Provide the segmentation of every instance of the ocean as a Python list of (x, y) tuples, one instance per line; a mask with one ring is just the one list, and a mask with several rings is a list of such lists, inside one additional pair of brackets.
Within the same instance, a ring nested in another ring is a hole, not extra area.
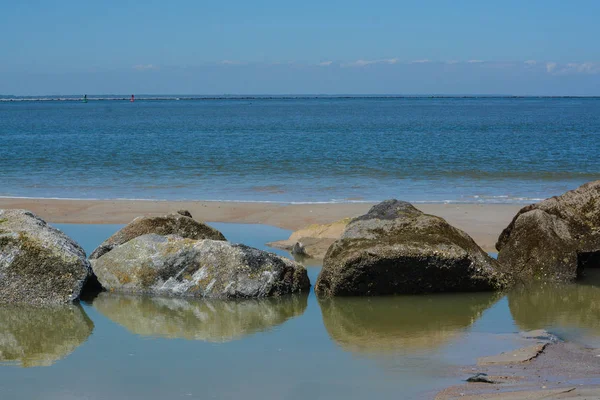
[(600, 98), (510, 98), (342, 97), (291, 98), (273, 97), (169, 99), (127, 101), (91, 99), (87, 104), (77, 101), (0, 101), (0, 196), (11, 197), (257, 201), (293, 203), (375, 201), (394, 198), (415, 202), (530, 203), (572, 189), (583, 183), (600, 178)]

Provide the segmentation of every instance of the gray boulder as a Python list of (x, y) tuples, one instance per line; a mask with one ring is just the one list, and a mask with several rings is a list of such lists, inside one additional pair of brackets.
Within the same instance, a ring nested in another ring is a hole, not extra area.
[(40, 218), (28, 210), (0, 210), (0, 303), (58, 304), (71, 302), (78, 299), (83, 286), (92, 273), (84, 251), (80, 246), (62, 232), (50, 226)]
[(174, 235), (160, 236), (153, 233), (135, 238), (92, 261), (92, 267), (102, 287), (110, 291), (169, 296), (203, 297), (208, 298), (255, 298), (281, 295), (306, 291), (310, 286), (305, 268), (290, 260), (253, 248), (224, 241), (186, 239)]
[(520, 210), (509, 225), (501, 234), (496, 245), (498, 252), (498, 262), (519, 281), (541, 280), (565, 282), (574, 280), (581, 275), (586, 267), (600, 267), (600, 180), (585, 184), (560, 196), (547, 199), (539, 203), (526, 206)]
[(323, 266), (315, 287), (316, 293), (321, 296), (350, 295), (370, 295), (409, 294), (439, 292), (486, 291), (502, 289), (508, 284), (508, 278), (498, 270), (496, 261), (490, 257), (464, 232), (451, 226), (442, 218), (425, 214), (408, 203), (396, 200), (389, 200), (372, 207), (367, 214), (354, 219), (348, 225), (341, 238), (330, 247), (325, 257)]
[(203, 223), (194, 220), (188, 210), (179, 210), (178, 212), (163, 216), (153, 217), (139, 217), (104, 241), (101, 245), (92, 252), (89, 259), (96, 259), (115, 248), (139, 236), (152, 233), (160, 235), (177, 235), (181, 237), (198, 240), (203, 239), (222, 240), (226, 240), (222, 233), (215, 229)]

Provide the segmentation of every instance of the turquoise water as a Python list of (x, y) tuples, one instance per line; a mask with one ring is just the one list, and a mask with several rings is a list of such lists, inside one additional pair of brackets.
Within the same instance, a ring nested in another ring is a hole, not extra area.
[(560, 193), (600, 177), (600, 98), (323, 98), (227, 99), (137, 101), (43, 102), (0, 102), (0, 196), (227, 200), (292, 202), (373, 201), (394, 197), (409, 201), (528, 202)]
[[(592, 346), (600, 347), (600, 278), (598, 274), (580, 285), (548, 286), (503, 295), (483, 293), (318, 300), (312, 291), (309, 295), (249, 301), (199, 301), (124, 296), (105, 293), (78, 306), (54, 309), (0, 306), (0, 396), (1, 400), (58, 399), (227, 399), (241, 397), (248, 399), (344, 399), (387, 398), (417, 399), (432, 398), (434, 393), (467, 377), (458, 373), (454, 366), (473, 364), (478, 356), (495, 354), (519, 346), (514, 332), (545, 327), (569, 340), (577, 340)], [(234, 242), (243, 242), (265, 249), (264, 242), (286, 238), (290, 231), (259, 225), (213, 224)], [(81, 243), (88, 253), (122, 225), (75, 225), (59, 224), (59, 228)], [(308, 268), (310, 279), (314, 283), (320, 268)]]

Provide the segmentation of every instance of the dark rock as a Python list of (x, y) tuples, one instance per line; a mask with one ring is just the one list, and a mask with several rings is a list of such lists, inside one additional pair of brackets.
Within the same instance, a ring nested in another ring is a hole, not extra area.
[(526, 282), (533, 279), (552, 281), (572, 281), (581, 275), (585, 268), (600, 267), (600, 179), (581, 186), (560, 196), (547, 199), (539, 203), (530, 205), (521, 209), (500, 236), (496, 245), (498, 252), (498, 260), (506, 271), (513, 275), (518, 280)]
[(93, 269), (102, 286), (107, 290), (111, 291), (169, 296), (202, 297), (211, 298), (249, 298), (275, 296), (308, 291), (310, 285), (305, 268), (299, 264), (279, 256), (246, 246), (223, 241), (186, 239), (173, 235), (161, 236), (154, 233), (137, 237), (116, 248), (97, 259), (91, 261)]
[(304, 256), (308, 256), (308, 254), (306, 252), (304, 245), (300, 242), (296, 242), (293, 246), (291, 250), (291, 252), (293, 255)]
[(161, 235), (176, 235), (185, 238), (198, 240), (203, 239), (222, 240), (226, 240), (222, 233), (215, 229), (203, 223), (194, 220), (189, 212), (185, 210), (181, 210), (176, 213), (157, 217), (139, 217), (107, 239), (97, 248), (93, 251), (89, 258), (96, 259), (100, 257), (104, 254), (136, 237), (151, 233)]
[(190, 217), (188, 218), (193, 218), (191, 213), (187, 210), (178, 210), (177, 213), (183, 216)]
[(484, 383), (495, 384), (496, 382), (490, 379), (486, 373), (478, 373), (466, 379), (467, 382), (476, 383)]
[(84, 250), (76, 243), (62, 232), (50, 226), (35, 214), (25, 210), (0, 210), (0, 303), (58, 304), (71, 302), (78, 299), (81, 291), (91, 272)]
[(314, 288), (318, 295), (389, 295), (387, 294), (500, 290), (508, 284), (506, 276), (498, 271), (496, 261), (490, 257), (464, 232), (451, 226), (442, 218), (425, 214), (408, 203), (396, 200), (388, 200), (373, 207), (366, 215), (356, 218), (349, 223), (341, 238), (330, 247), (324, 259), (324, 265)]

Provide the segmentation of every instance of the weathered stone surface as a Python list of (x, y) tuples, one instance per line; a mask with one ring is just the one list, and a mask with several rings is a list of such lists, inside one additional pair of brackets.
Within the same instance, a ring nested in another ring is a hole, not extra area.
[(315, 290), (318, 295), (384, 295), (388, 294), (498, 290), (506, 286), (508, 281), (505, 275), (498, 271), (496, 261), (490, 257), (464, 232), (451, 226), (442, 218), (425, 214), (408, 203), (396, 200), (389, 200), (375, 206), (366, 214), (351, 221), (340, 239), (332, 245), (325, 256), (323, 268), (316, 283)]
[(153, 217), (139, 217), (104, 241), (101, 245), (92, 252), (89, 259), (96, 259), (115, 248), (139, 236), (152, 233), (160, 235), (176, 235), (185, 238), (198, 240), (203, 239), (222, 240), (226, 240), (222, 233), (215, 229), (203, 223), (194, 220), (188, 210), (179, 210), (177, 213), (169, 214), (165, 216)]
[(0, 309), (0, 362), (17, 363), (23, 367), (48, 366), (72, 353), (78, 346), (85, 342), (93, 331), (94, 325), (79, 305), (34, 306), (22, 305), (3, 305)]
[(185, 239), (174, 235), (160, 236), (153, 233), (135, 238), (92, 261), (92, 267), (99, 281), (104, 288), (111, 291), (170, 296), (206, 297), (211, 298), (249, 298), (273, 296), (307, 291), (310, 286), (305, 268), (294, 262), (279, 256), (246, 246), (222, 241)]
[(81, 247), (62, 232), (50, 226), (40, 218), (28, 210), (0, 210), (0, 303), (58, 304), (71, 302), (79, 298), (82, 287), (92, 272), (84, 251)]
[(303, 257), (307, 257), (319, 261), (323, 259), (328, 249), (334, 242), (340, 238), (351, 219), (352, 218), (347, 218), (328, 224), (313, 224), (296, 231), (291, 234), (289, 238), (285, 240), (267, 243), (269, 246), (289, 251), (294, 254), (294, 247), (300, 242), (303, 246), (304, 252)]
[(172, 338), (183, 338), (189, 340), (199, 340), (211, 342), (228, 342), (281, 325), (288, 320), (302, 315), (306, 309), (308, 293), (258, 299), (229, 300), (207, 299), (194, 299), (136, 296), (103, 292), (93, 302), (95, 308), (104, 315), (127, 329), (132, 333), (144, 336)]
[(600, 179), (581, 186), (560, 196), (547, 199), (539, 203), (530, 205), (521, 209), (510, 224), (501, 234), (496, 245), (499, 252), (498, 260), (506, 270), (518, 280), (527, 282), (533, 279), (552, 281), (574, 281), (586, 267), (600, 267)]
[(346, 350), (362, 354), (389, 354), (395, 352), (416, 352), (429, 351), (444, 345), (463, 334), (466, 329), (479, 319), (484, 312), (501, 298), (501, 292), (482, 292), (478, 293), (452, 293), (416, 296), (387, 296), (367, 298), (361, 297), (318, 297), (325, 328), (333, 341)]

